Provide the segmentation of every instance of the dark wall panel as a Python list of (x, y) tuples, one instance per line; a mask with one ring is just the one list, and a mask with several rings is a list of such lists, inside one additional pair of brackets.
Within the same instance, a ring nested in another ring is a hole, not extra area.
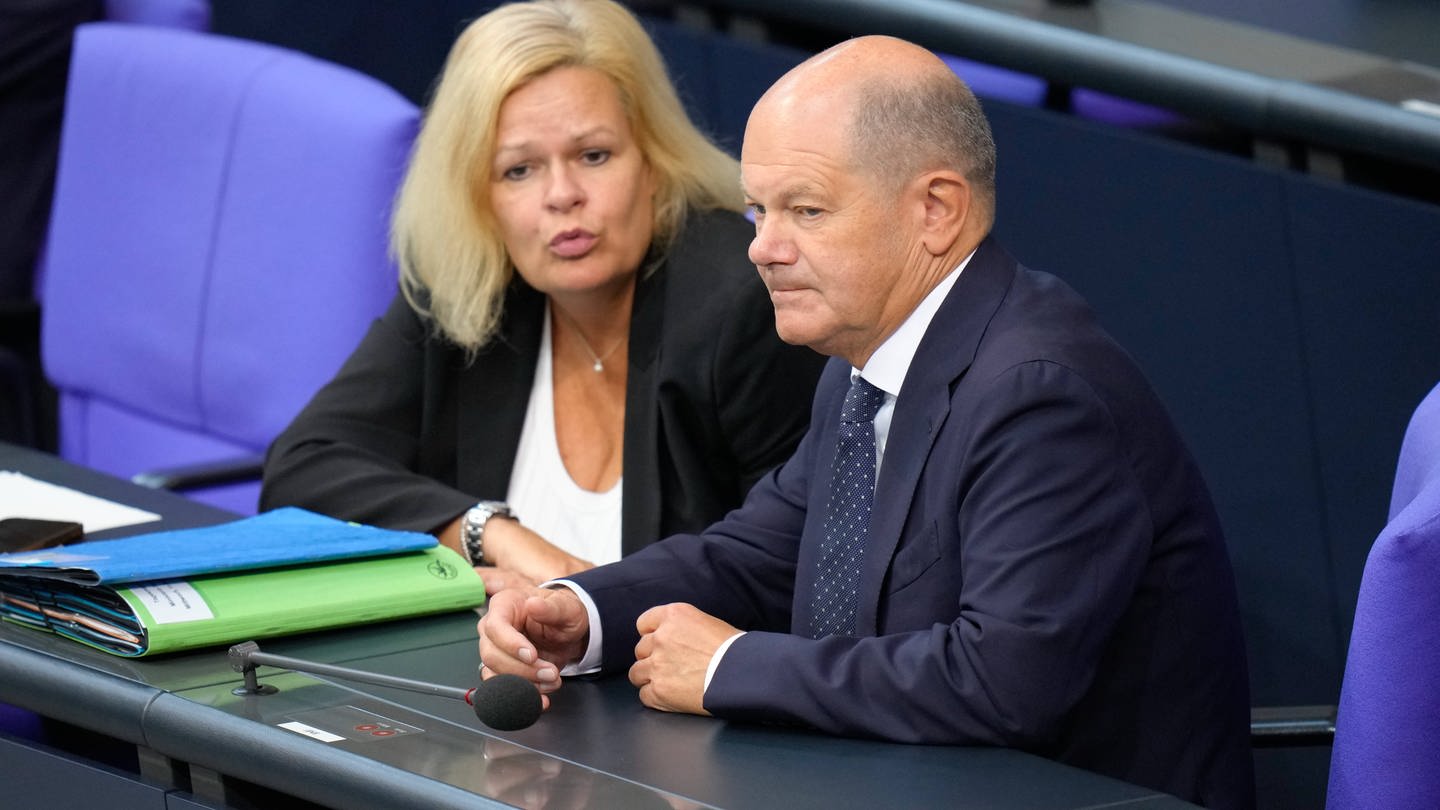
[(497, 0), (347, 0), (342, 4), (329, 0), (212, 0), (212, 29), (217, 33), (277, 44), (353, 68), (386, 82), (417, 105), (426, 102), (453, 40), (468, 22), (498, 4)]
[(754, 104), (776, 79), (809, 56), (807, 52), (785, 47), (734, 39), (672, 22), (645, 18), (644, 23), (658, 47), (687, 110), (698, 127), (729, 153), (738, 158), (749, 113)]
[(1024, 262), (1063, 277), (1090, 300), (1111, 332), (1135, 355), (1171, 411), (1205, 472), (1224, 522), (1239, 585), (1257, 703), (1330, 702), (1338, 697), (1340, 665), (1315, 466), (1317, 456), (1308, 408), (1300, 328), (1294, 299), (1281, 174), (1248, 163), (1040, 110), (990, 103), (988, 107), (999, 148), (997, 233)]
[(1365, 557), (1375, 537), (1386, 522), (1393, 475), (1403, 433), (1414, 408), (1440, 378), (1440, 207), (1303, 177), (1291, 177), (1286, 186), (1297, 286), (1320, 456), (1318, 463), (1341, 621), (1347, 640)]

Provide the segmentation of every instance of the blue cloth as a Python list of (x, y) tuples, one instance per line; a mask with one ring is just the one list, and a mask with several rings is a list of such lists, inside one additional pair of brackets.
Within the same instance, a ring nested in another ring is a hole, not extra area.
[(876, 465), (876, 448), (873, 419), (884, 401), (884, 392), (856, 375), (844, 401), (821, 542), (810, 628), (811, 638), (852, 634), (858, 602), (858, 584), (873, 503)]

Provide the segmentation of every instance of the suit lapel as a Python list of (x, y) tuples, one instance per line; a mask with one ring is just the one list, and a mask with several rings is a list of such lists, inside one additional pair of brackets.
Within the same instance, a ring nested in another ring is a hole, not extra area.
[(522, 281), (517, 276), (507, 289), (500, 332), (477, 355), (472, 362), (458, 370), (457, 381), (460, 410), (457, 417), (457, 487), (480, 498), (503, 500), (506, 496), (532, 387), (541, 339), (545, 309), (543, 296)]
[(878, 480), (860, 587), (861, 599), (856, 619), (856, 632), (861, 635), (876, 635), (881, 590), (909, 516), (913, 497), (935, 441), (949, 415), (952, 385), (971, 365), (988, 324), (1007, 293), (1015, 272), (1015, 262), (991, 239), (986, 238), (937, 311), (917, 349), (896, 402)]
[(637, 281), (632, 310), (629, 342), (623, 446), (624, 482), (622, 493), (622, 554), (629, 554), (660, 537), (661, 512), (658, 449), (658, 401), (656, 380), (664, 320), (666, 268), (662, 267)]

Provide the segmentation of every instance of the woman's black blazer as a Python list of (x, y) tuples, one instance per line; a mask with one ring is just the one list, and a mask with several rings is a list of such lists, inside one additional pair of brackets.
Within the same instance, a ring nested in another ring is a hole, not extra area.
[[(738, 504), (760, 476), (787, 459), (806, 428), (813, 389), (825, 359), (807, 348), (788, 346), (777, 338), (769, 297), (745, 251), (753, 226), (732, 213), (693, 214), (660, 268), (637, 282), (630, 333), (623, 456), (622, 546), (625, 554), (671, 533), (700, 530)], [(268, 450), (260, 508), (289, 505), (368, 524), (427, 532), (436, 531), (481, 499), (505, 499), (531, 389), (543, 324), (544, 297), (517, 277), (508, 289), (499, 334), (469, 362), (460, 348), (442, 337), (398, 295), (334, 378), (322, 388)]]

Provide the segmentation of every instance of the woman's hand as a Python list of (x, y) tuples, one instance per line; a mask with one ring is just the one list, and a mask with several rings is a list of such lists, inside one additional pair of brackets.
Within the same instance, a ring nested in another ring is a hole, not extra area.
[(512, 587), (530, 587), (549, 580), (568, 576), (594, 567), (592, 563), (569, 554), (513, 519), (493, 516), (486, 524), (484, 535), (484, 549), (486, 560), (494, 565), (477, 567), (485, 583), (488, 595)]
[[(483, 545), (486, 565), (476, 565), (489, 596), (506, 589), (520, 587), (533, 587), (548, 580), (565, 577), (594, 567), (592, 563), (569, 554), (512, 518), (496, 516), (488, 520), (485, 527)], [(442, 543), (463, 553), (461, 537), (462, 514), (437, 534)]]

